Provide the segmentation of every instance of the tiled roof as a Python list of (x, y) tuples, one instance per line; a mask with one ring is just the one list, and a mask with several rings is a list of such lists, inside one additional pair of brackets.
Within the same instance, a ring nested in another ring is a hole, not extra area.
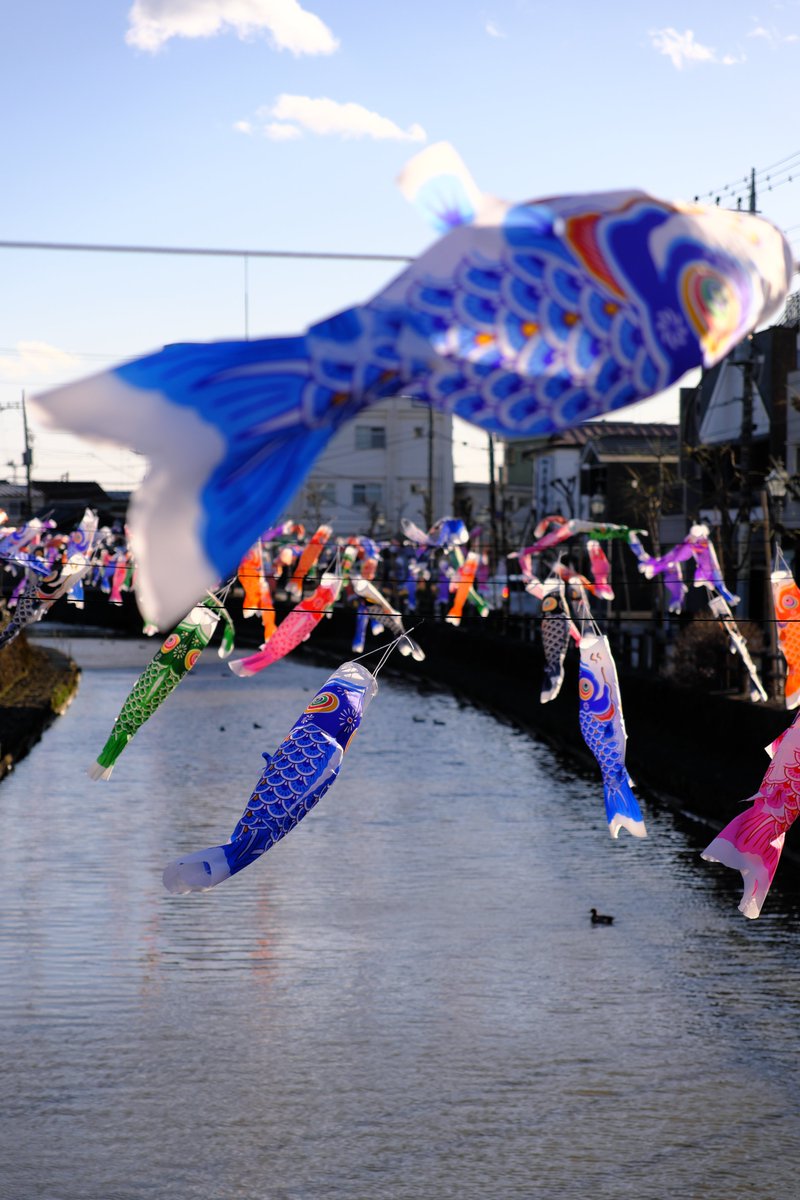
[(89, 481), (36, 480), (34, 486), (50, 500), (68, 501), (73, 500), (79, 501), (91, 499), (99, 503), (108, 503), (109, 497), (105, 490), (95, 482)]
[[(538, 442), (535, 450), (539, 452), (547, 449), (572, 447), (581, 449), (591, 442), (601, 455), (625, 456), (646, 454), (649, 458), (663, 454), (665, 445), (676, 455), (678, 450), (679, 436), (679, 425), (663, 422), (590, 421), (576, 427), (562, 431)], [(532, 454), (531, 449), (523, 454)]]

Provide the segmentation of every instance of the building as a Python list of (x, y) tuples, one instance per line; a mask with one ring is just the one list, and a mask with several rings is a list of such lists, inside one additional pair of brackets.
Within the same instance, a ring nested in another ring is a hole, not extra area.
[(111, 527), (115, 522), (121, 525), (125, 518), (129, 493), (108, 493), (95, 481), (39, 480), (33, 484), (41, 498), (34, 509), (35, 515), (53, 519), (60, 530), (65, 532), (77, 528), (87, 507), (97, 512), (100, 526), (107, 525)]
[(494, 487), (494, 523), (492, 519), (492, 490), (488, 481), (459, 481), (454, 484), (453, 514), (462, 519), (470, 530), (479, 529), (478, 544), (489, 553), (493, 562), (520, 548), (532, 533), (531, 516), (531, 486), (507, 484), (501, 465)]
[(39, 489), (38, 485), (32, 485), (29, 495), (27, 486), (0, 480), (0, 509), (6, 513), (7, 524), (15, 526), (21, 524), (38, 511), (44, 502), (44, 495)]
[(616, 421), (590, 421), (529, 444), (523, 455), (532, 462), (532, 506), (537, 520), (553, 515), (634, 525), (651, 521), (657, 504), (660, 514), (668, 502), (667, 494), (677, 472), (679, 457), (679, 426), (668, 423)]
[(427, 404), (405, 397), (397, 397), (370, 408), (340, 430), (314, 465), (305, 483), (287, 507), (284, 515), (311, 527), (324, 523), (332, 525), (335, 537), (362, 534), (375, 537), (398, 537), (402, 518), (407, 518), (426, 529), (435, 519), (452, 513), (453, 497), (452, 416), (432, 410)]

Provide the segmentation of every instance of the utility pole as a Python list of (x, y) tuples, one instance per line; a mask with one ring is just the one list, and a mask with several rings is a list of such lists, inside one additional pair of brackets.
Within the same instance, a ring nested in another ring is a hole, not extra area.
[(749, 591), (750, 579), (752, 486), (751, 473), (751, 458), (753, 423), (753, 376), (755, 365), (753, 344), (749, 338), (737, 348), (738, 365), (742, 368), (743, 380), (742, 411), (739, 464), (740, 482), (740, 499), (738, 519), (737, 588), (741, 603), (740, 613), (746, 618), (750, 616)]
[(32, 484), (31, 477), (33, 457), (26, 412), (25, 391), (21, 395), (21, 401), (0, 405), (0, 412), (7, 411), (21, 410), (23, 423), (24, 449), (21, 461), (26, 473), (26, 517), (30, 518), (33, 512), (32, 495)]
[(33, 513), (32, 494), (32, 464), (33, 458), (27, 419), (25, 394), (24, 389), (21, 395), (21, 405), (25, 448), (23, 456), (23, 463), (26, 473), (26, 489), (27, 515), (29, 519)]
[[(779, 650), (777, 630), (777, 620), (769, 619), (769, 615), (773, 610), (773, 597), (771, 579), (771, 568), (773, 556), (770, 533), (770, 499), (765, 486), (760, 496), (763, 518), (762, 526), (763, 530), (765, 565), (765, 612), (768, 616), (768, 623), (770, 648), (769, 653), (769, 671), (767, 681), (767, 689), (771, 699), (779, 699), (783, 681), (781, 673), (781, 656)], [(776, 530), (776, 549), (779, 544), (779, 535)]]
[[(757, 358), (751, 334), (735, 348), (731, 359), (742, 369), (743, 383), (739, 465), (740, 487), (738, 522), (737, 573), (737, 591), (740, 597), (740, 614), (746, 618), (750, 616), (750, 572), (752, 531), (751, 524), (753, 494), (751, 472), (754, 396), (754, 376)], [(755, 169), (751, 167), (749, 198), (749, 213), (756, 214), (756, 192)]]
[(433, 452), (434, 430), (434, 415), (433, 408), (428, 406), (428, 436), (427, 459), (427, 488), (425, 496), (425, 517), (426, 529), (430, 530), (433, 524)]
[(496, 516), (496, 494), (494, 448), (494, 435), (490, 433), (488, 437), (489, 465), (489, 500), (492, 571), (496, 569), (498, 554), (497, 525)]

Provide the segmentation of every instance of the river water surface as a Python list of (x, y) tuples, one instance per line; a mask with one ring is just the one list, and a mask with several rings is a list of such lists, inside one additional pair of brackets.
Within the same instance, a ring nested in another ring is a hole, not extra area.
[[(698, 860), (708, 835), (649, 802), (647, 841), (608, 837), (598, 776), (575, 769), (545, 745), (450, 697), (383, 680), (334, 786), (305, 821), (259, 862), (207, 894), (176, 897), (164, 892), (160, 872), (178, 854), (226, 841), (262, 768), (261, 751), (274, 750), (330, 669), (290, 659), (249, 680), (236, 679), (211, 650), (121, 756), (110, 783), (91, 782), (85, 774), (154, 643), (76, 639), (67, 647), (85, 670), (75, 703), (0, 788), (3, 865), (0, 874), (0, 1195), (15, 1200), (253, 1200), (570, 1197), (782, 1200), (797, 1196), (800, 994), (800, 919), (788, 862), (759, 922), (747, 922), (736, 910), (739, 876)], [(591, 906), (616, 915), (610, 929), (590, 926)]]

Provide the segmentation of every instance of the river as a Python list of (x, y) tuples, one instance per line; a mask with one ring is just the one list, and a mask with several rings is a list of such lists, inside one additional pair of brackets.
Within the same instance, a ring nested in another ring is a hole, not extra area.
[[(304, 822), (259, 862), (207, 894), (166, 894), (160, 872), (172, 857), (226, 840), (262, 768), (261, 751), (274, 749), (329, 672), (307, 661), (285, 660), (250, 680), (235, 679), (212, 649), (124, 752), (108, 784), (85, 776), (154, 642), (75, 639), (67, 647), (84, 669), (78, 698), (0, 788), (0, 1052), (2, 1063), (0, 1196), (15, 1200), (255, 1200), (510, 1198), (788, 1198), (797, 1195), (798, 1025), (800, 1018), (800, 913), (787, 862), (758, 922), (738, 914), (739, 876), (698, 860), (709, 834), (646, 799), (649, 839), (608, 838), (598, 774), (575, 767), (543, 743), (446, 694), (383, 680), (334, 786)], [(590, 907), (616, 915), (611, 928), (590, 925)]]

